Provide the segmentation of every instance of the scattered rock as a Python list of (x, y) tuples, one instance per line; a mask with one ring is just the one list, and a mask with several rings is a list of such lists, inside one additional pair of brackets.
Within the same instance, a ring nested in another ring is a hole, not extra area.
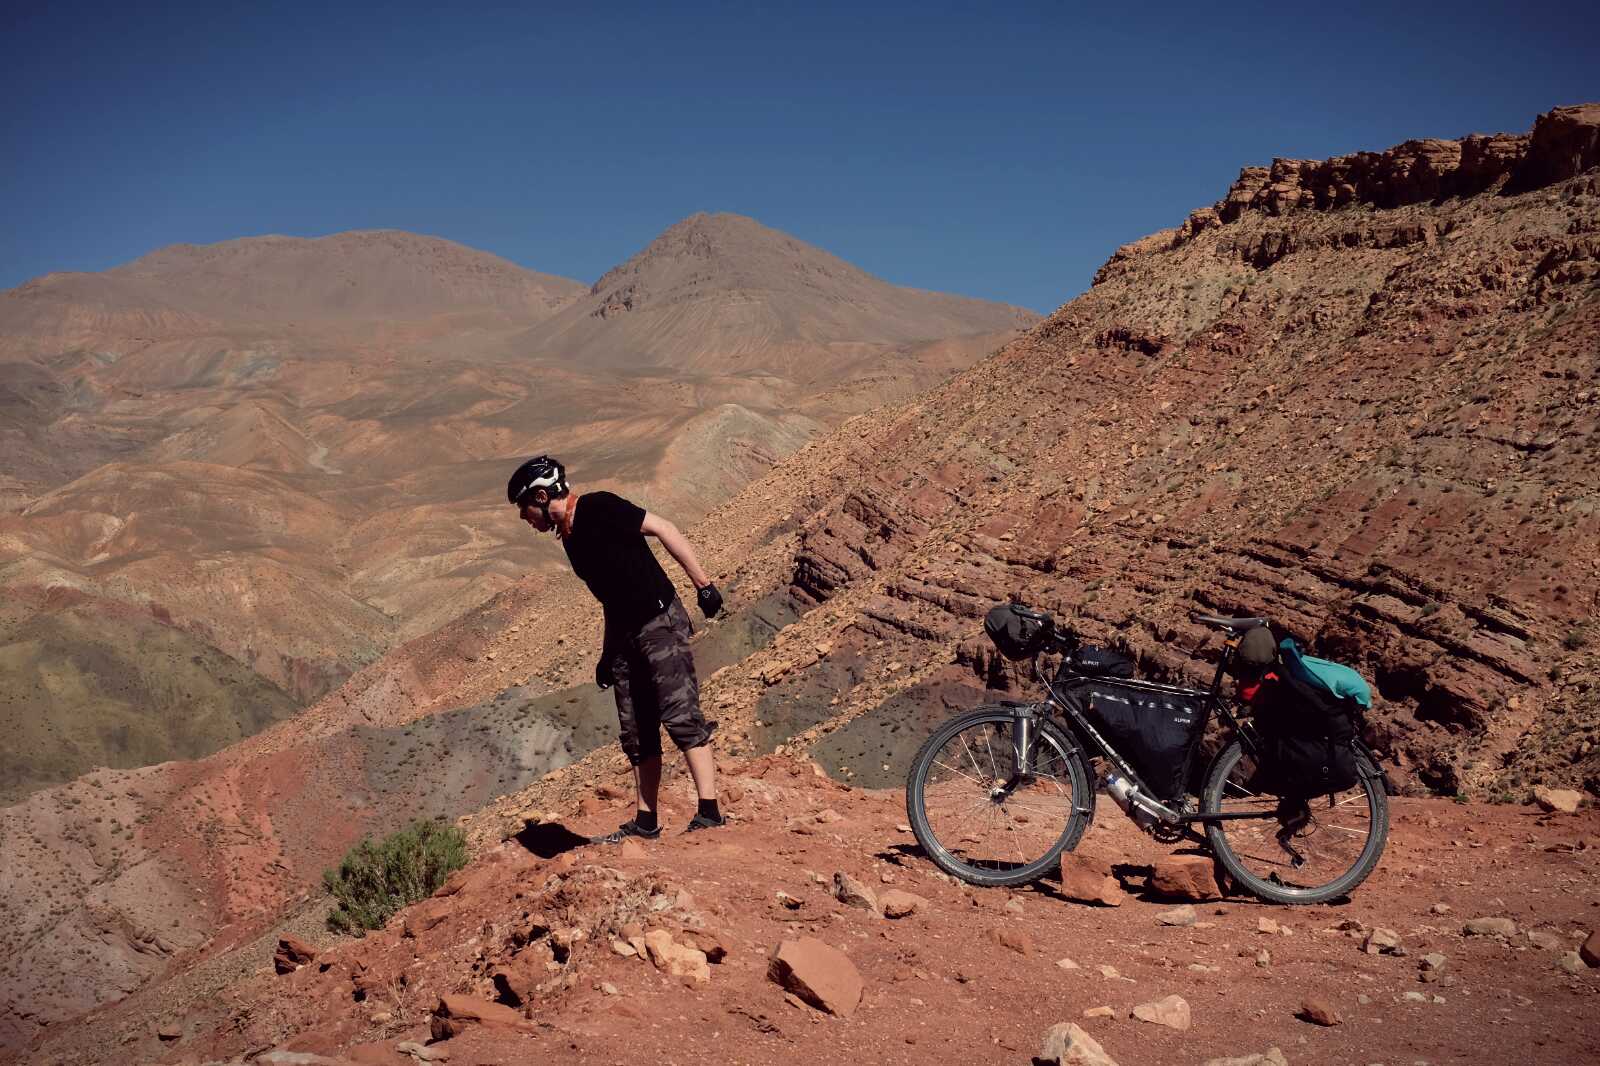
[(543, 975), (535, 960), (537, 956), (533, 952), (509, 960), (509, 964), (495, 967), (490, 974), (499, 1000), (514, 1007), (528, 1006), (535, 998), (535, 991)]
[(1100, 904), (1107, 906), (1120, 906), (1126, 895), (1112, 874), (1109, 862), (1074, 852), (1066, 852), (1060, 857), (1059, 868), (1062, 894), (1068, 899), (1076, 902)]
[(1571, 814), (1576, 813), (1582, 800), (1582, 794), (1576, 790), (1566, 789), (1554, 789), (1539, 785), (1532, 789), (1534, 802), (1545, 812)]
[(728, 954), (727, 946), (723, 939), (715, 933), (701, 929), (685, 929), (681, 935), (683, 943), (704, 953), (708, 962), (714, 965), (721, 964)]
[(427, 898), (404, 911), (403, 936), (414, 939), (444, 922), (454, 910), (456, 906), (455, 900), (447, 898)]
[(1104, 1017), (1108, 1018), (1116, 1016), (1113, 1008), (1109, 1006), (1098, 1006), (1087, 1009), (1083, 1011), (1083, 1017), (1088, 1018), (1095, 1018)]
[(1443, 976), (1448, 964), (1447, 956), (1435, 952), (1423, 956), (1419, 963), (1419, 977), (1425, 983), (1431, 983)]
[(450, 1057), (450, 1051), (443, 1047), (429, 1046), (413, 1041), (402, 1041), (396, 1044), (395, 1049), (399, 1053), (408, 1055), (422, 1063), (440, 1062), (447, 1061)]
[(1167, 897), (1200, 902), (1222, 898), (1213, 860), (1209, 856), (1193, 855), (1173, 855), (1154, 863), (1149, 883), (1152, 890)]
[(1000, 945), (1013, 951), (1020, 955), (1027, 956), (1032, 953), (1032, 943), (1031, 938), (1025, 931), (1008, 927), (1004, 927), (993, 931), (992, 936)]
[(1540, 950), (1552, 951), (1559, 950), (1565, 946), (1565, 941), (1556, 933), (1546, 930), (1528, 930), (1525, 935), (1530, 946)]
[(619, 858), (624, 861), (634, 862), (644, 860), (647, 856), (646, 850), (640, 842), (632, 837), (623, 839), (618, 852)]
[(1203, 1066), (1289, 1066), (1288, 1061), (1280, 1048), (1272, 1046), (1265, 1052), (1225, 1058), (1217, 1058), (1206, 1060)]
[(1336, 1026), (1342, 1023), (1342, 1018), (1330, 1003), (1321, 997), (1315, 996), (1309, 996), (1304, 999), (1298, 1016), (1311, 1023), (1326, 1027)]
[(1428, 1002), (1428, 998), (1425, 994), (1415, 991), (1408, 991), (1403, 994), (1403, 999), (1409, 1002)]
[(677, 943), (668, 931), (657, 929), (644, 934), (644, 942), (650, 959), (657, 969), (667, 973), (671, 976), (692, 978), (696, 983), (704, 983), (710, 980), (708, 960), (706, 953), (698, 949)]
[(621, 940), (612, 940), (611, 945), (613, 952), (622, 957), (635, 957), (639, 954), (634, 946)]
[(841, 951), (813, 938), (781, 942), (769, 961), (769, 978), (807, 1003), (836, 1016), (849, 1017), (859, 1005), (863, 991), (863, 981), (854, 963)]
[(1113, 966), (1106, 964), (1102, 964), (1095, 967), (1104, 979), (1111, 980), (1122, 979), (1119, 971)]
[(1257, 932), (1269, 935), (1276, 935), (1280, 932), (1280, 928), (1277, 922), (1271, 918), (1263, 917), (1258, 919), (1257, 926)]
[(1580, 953), (1575, 951), (1569, 951), (1562, 954), (1558, 960), (1557, 965), (1560, 969), (1570, 974), (1576, 974), (1584, 972), (1588, 967)]
[(878, 901), (886, 918), (896, 919), (912, 915), (930, 905), (926, 898), (913, 893), (898, 889), (892, 889), (885, 892)]
[(833, 875), (832, 892), (836, 899), (848, 906), (863, 910), (876, 916), (882, 913), (877, 897), (869, 887), (848, 873), (840, 871)]
[(1362, 950), (1369, 955), (1385, 954), (1392, 955), (1401, 953), (1401, 942), (1399, 936), (1395, 931), (1379, 927), (1371, 930), (1364, 940)]
[(1432, 914), (1441, 916), (1450, 914), (1452, 909), (1449, 904), (1441, 902), (1436, 902), (1429, 908)]
[(1198, 918), (1193, 905), (1185, 904), (1161, 912), (1156, 915), (1156, 921), (1163, 926), (1185, 927), (1194, 926)]
[(1463, 930), (1464, 934), (1470, 936), (1494, 936), (1508, 939), (1514, 935), (1516, 930), (1515, 924), (1511, 919), (1502, 917), (1479, 917), (1468, 920), (1464, 925)]
[(1578, 950), (1581, 959), (1590, 967), (1600, 967), (1600, 930), (1595, 930), (1590, 933)]
[(1055, 965), (1064, 970), (1076, 970), (1080, 969), (1079, 963), (1067, 956), (1057, 960)]
[(435, 1041), (442, 1041), (460, 1034), (467, 1026), (476, 1024), (492, 1028), (522, 1028), (524, 1020), (522, 1015), (510, 1007), (468, 996), (451, 994), (443, 996), (434, 1010), (429, 1029)]
[(291, 973), (314, 960), (316, 953), (315, 949), (298, 938), (287, 935), (279, 939), (273, 958), (275, 971), (279, 974)]
[(1014, 897), (1007, 900), (1003, 909), (1008, 913), (1016, 915), (1022, 915), (1025, 913), (1023, 905), (1019, 899)]
[(1074, 1023), (1064, 1022), (1052, 1026), (1045, 1034), (1038, 1060), (1053, 1066), (1118, 1066), (1115, 1062), (1091, 1036)]
[(619, 995), (619, 991), (616, 986), (609, 982), (601, 982), (600, 989), (603, 994), (609, 996), (615, 996)]
[(175, 1041), (183, 1037), (183, 1028), (180, 1023), (173, 1021), (167, 1021), (158, 1024), (155, 1029), (155, 1033), (159, 1040), (166, 1042)]
[(1133, 1008), (1131, 1014), (1136, 1019), (1182, 1031), (1189, 1030), (1191, 1023), (1191, 1009), (1188, 1003), (1180, 996), (1173, 994), (1161, 999), (1140, 1004)]

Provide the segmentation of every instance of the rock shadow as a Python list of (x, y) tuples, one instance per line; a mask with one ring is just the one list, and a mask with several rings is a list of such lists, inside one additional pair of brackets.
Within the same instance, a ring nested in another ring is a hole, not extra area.
[(551, 859), (563, 853), (591, 843), (590, 838), (578, 834), (559, 823), (543, 822), (526, 826), (513, 838), (531, 853), (543, 859)]

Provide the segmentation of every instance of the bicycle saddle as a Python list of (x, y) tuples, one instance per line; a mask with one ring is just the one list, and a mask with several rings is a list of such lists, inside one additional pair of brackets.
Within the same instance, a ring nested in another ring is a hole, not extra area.
[(1268, 625), (1268, 619), (1260, 617), (1224, 617), (1201, 614), (1195, 614), (1192, 620), (1236, 632), (1241, 632)]

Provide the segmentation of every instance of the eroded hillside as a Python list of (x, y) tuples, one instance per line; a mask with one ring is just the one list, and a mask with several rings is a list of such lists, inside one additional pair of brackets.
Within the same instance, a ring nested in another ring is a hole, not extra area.
[[(433, 631), (529, 574), (564, 568), (559, 551), (504, 520), (501, 490), (508, 471), (529, 454), (556, 451), (586, 485), (621, 488), (686, 524), (847, 415), (913, 395), (991, 352), (1035, 317), (1006, 306), (897, 288), (750, 219), (688, 219), (672, 232), (693, 239), (708, 227), (741, 235), (687, 278), (668, 268), (678, 259), (655, 250), (619, 267), (727, 319), (691, 360), (663, 335), (652, 344), (620, 321), (589, 320), (584, 287), (444, 240), (385, 230), (309, 239), (269, 237), (163, 249), (105, 273), (50, 275), (0, 295), (0, 543), (0, 584), (20, 610), (60, 593), (75, 597), (81, 618), (48, 660), (21, 653), (14, 689), (31, 693), (26, 713), (38, 722), (19, 767), (0, 762), (0, 796), (12, 797), (104, 764), (123, 768), (208, 753), (239, 732), (190, 730), (191, 743), (161, 744), (184, 701), (147, 698), (133, 717), (95, 694), (138, 690), (140, 640), (125, 623), (166, 628), (228, 671), (241, 666), (251, 687), (304, 707), (398, 643)], [(578, 309), (583, 343), (615, 350), (603, 361), (564, 336), (527, 337), (527, 330), (568, 308)], [(805, 299), (817, 263), (836, 272), (826, 300)], [(252, 731), (261, 718), (242, 702), (216, 712)]]
[[(704, 700), (730, 755), (773, 747), (816, 755), (832, 774), (891, 782), (932, 721), (1010, 681), (987, 654), (977, 621), (991, 602), (1011, 596), (1052, 610), (1088, 636), (1127, 646), (1153, 675), (1199, 674), (1194, 608), (1264, 613), (1314, 649), (1357, 664), (1380, 690), (1373, 736), (1405, 786), (1519, 800), (1532, 779), (1592, 786), (1600, 763), (1592, 616), (1600, 589), (1596, 480), (1600, 245), (1600, 105), (1542, 115), (1531, 135), (1408, 144), (1343, 160), (1247, 169), (1219, 206), (1117, 252), (1089, 291), (986, 361), (904, 406), (862, 414), (799, 452), (707, 516), (691, 535), (730, 592), (731, 617), (707, 626), (699, 648), (741, 652), (705, 658)], [(584, 684), (592, 667), (595, 620), (572, 581), (514, 585), (482, 609), (372, 665), (299, 719), (195, 765), (118, 777), (116, 797), (149, 816), (131, 834), (136, 860), (110, 873), (61, 841), (94, 795), (83, 782), (48, 792), (0, 817), (9, 838), (38, 837), (3, 883), (8, 910), (29, 920), (7, 936), (6, 990), (36, 1022), (116, 997), (139, 978), (218, 956), (258, 932), (358, 833), (381, 822), (351, 727), (398, 726), (429, 712), (484, 705), (515, 686), (532, 696)], [(530, 810), (568, 810), (621, 763), (607, 746), (500, 798), (467, 821), (480, 843), (496, 842)], [(141, 954), (134, 934), (72, 990), (34, 993), (74, 929), (149, 928), (177, 913), (186, 939), (161, 934), (177, 962)], [(39, 921), (38, 884), (71, 885), (68, 901)], [(156, 913), (148, 885), (163, 885), (172, 910)]]

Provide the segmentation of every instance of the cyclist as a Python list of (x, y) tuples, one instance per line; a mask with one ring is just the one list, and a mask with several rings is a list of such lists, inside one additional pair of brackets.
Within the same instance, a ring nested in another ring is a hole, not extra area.
[(636, 814), (613, 832), (594, 839), (596, 843), (617, 843), (628, 837), (655, 839), (660, 833), (656, 806), (662, 765), (661, 727), (683, 752), (698, 795), (698, 810), (686, 829), (691, 832), (725, 825), (717, 800), (714, 759), (709, 741), (716, 726), (702, 717), (692, 654), (688, 642), (692, 626), (671, 582), (645, 541), (646, 535), (656, 537), (695, 584), (700, 611), (709, 619), (721, 609), (722, 597), (699, 563), (689, 542), (672, 523), (611, 492), (572, 493), (563, 464), (544, 454), (522, 463), (508, 481), (507, 496), (523, 520), (540, 533), (555, 531), (573, 568), (601, 604), (605, 622), (603, 644), (594, 679), (601, 689), (614, 686), (622, 747), (633, 769), (637, 793)]

